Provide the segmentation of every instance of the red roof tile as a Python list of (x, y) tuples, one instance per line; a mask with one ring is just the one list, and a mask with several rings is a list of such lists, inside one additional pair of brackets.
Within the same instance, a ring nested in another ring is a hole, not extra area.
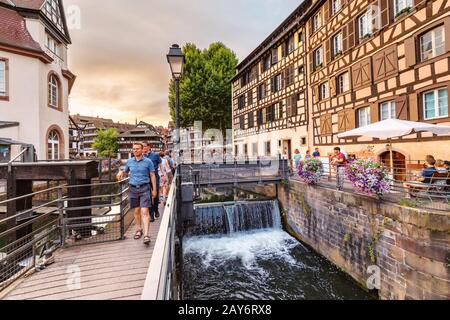
[(0, 7), (0, 44), (10, 45), (11, 46), (25, 49), (30, 50), (42, 52), (42, 50), (39, 44), (33, 40), (26, 27), (24, 19), (16, 12), (12, 10)]
[(0, 2), (2, 2), (8, 4), (13, 4), (17, 7), (31, 9), (35, 10), (39, 10), (42, 6), (44, 4), (45, 0), (0, 0)]

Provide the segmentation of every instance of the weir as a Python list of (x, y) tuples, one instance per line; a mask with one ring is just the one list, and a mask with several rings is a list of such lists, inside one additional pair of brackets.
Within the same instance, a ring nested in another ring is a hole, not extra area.
[(194, 206), (194, 223), (186, 231), (185, 236), (217, 234), (229, 234), (237, 232), (247, 231), (261, 229), (273, 228), (280, 229), (281, 225), (280, 213), (278, 203), (275, 199), (271, 201), (252, 201), (254, 202), (245, 201), (226, 203), (219, 203)]

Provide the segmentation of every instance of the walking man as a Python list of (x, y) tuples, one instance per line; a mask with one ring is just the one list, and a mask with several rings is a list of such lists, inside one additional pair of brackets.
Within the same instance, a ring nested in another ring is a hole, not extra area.
[(333, 165), (334, 166), (336, 171), (337, 187), (338, 190), (343, 190), (344, 182), (344, 172), (345, 166), (347, 163), (345, 155), (342, 153), (340, 148), (336, 147), (335, 149), (334, 147), (334, 154), (332, 158), (331, 165)]
[(160, 217), (159, 210), (159, 202), (160, 204), (159, 196), (160, 180), (159, 169), (161, 162), (161, 158), (159, 154), (159, 152), (151, 151), (151, 149), (149, 143), (145, 142), (144, 144), (143, 142), (144, 148), (144, 156), (150, 160), (151, 160), (155, 169), (156, 181), (157, 194), (156, 198), (153, 199), (150, 210), (150, 221), (154, 223), (155, 219)]
[(144, 236), (144, 244), (149, 245), (151, 240), (149, 235), (150, 219), (149, 210), (152, 202), (151, 197), (154, 199), (157, 195), (155, 171), (152, 161), (144, 157), (143, 152), (144, 146), (140, 143), (133, 144), (133, 150), (134, 158), (130, 158), (127, 162), (124, 171), (120, 171), (117, 176), (118, 180), (123, 180), (125, 177), (130, 176), (129, 187), (129, 194), (130, 208), (134, 210), (134, 216), (136, 224), (138, 228), (135, 235), (134, 239), (137, 240)]

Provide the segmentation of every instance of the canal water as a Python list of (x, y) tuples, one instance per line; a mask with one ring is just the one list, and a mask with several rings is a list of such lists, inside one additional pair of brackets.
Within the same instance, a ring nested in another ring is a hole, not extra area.
[(239, 299), (258, 300), (346, 300), (351, 299), (366, 300), (375, 298), (359, 287), (343, 273), (326, 260), (296, 240), (283, 230), (277, 201), (257, 201), (253, 202), (244, 202), (206, 205), (196, 208), (197, 226), (189, 230), (189, 235), (184, 239), (183, 248), (184, 257), (183, 278), (183, 298), (191, 300), (235, 300)]

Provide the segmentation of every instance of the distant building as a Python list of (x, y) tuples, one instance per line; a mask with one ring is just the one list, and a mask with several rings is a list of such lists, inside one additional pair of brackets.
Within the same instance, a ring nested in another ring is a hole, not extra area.
[[(125, 123), (116, 123), (111, 119), (107, 119), (96, 117), (83, 116), (78, 114), (71, 117), (78, 128), (78, 133), (83, 136), (83, 146), (78, 153), (86, 157), (93, 156), (97, 156), (97, 151), (93, 149), (93, 145), (94, 141), (97, 136), (97, 130), (106, 130), (112, 128), (116, 129), (118, 131), (119, 135), (132, 129), (136, 126)], [(75, 130), (71, 132), (75, 135)], [(73, 135), (72, 139), (76, 139)]]
[(141, 122), (132, 129), (125, 132), (119, 135), (119, 159), (129, 159), (132, 155), (133, 151), (132, 149), (134, 143), (139, 142), (137, 143), (148, 142), (152, 150), (160, 151), (164, 150), (164, 143), (163, 138), (156, 128), (152, 125), (145, 122)]
[(82, 129), (74, 120), (70, 115), (69, 118), (69, 155), (71, 159), (73, 159), (81, 155), (82, 150), (84, 150), (84, 133)]
[[(68, 97), (75, 80), (75, 76), (68, 68), (68, 47), (71, 43), (62, 0), (0, 0), (0, 121), (11, 123), (0, 127), (0, 137), (7, 138), (27, 144), (34, 145), (38, 160), (57, 160), (69, 157), (69, 144)], [(13, 146), (11, 150), (11, 157), (19, 152), (19, 146)]]
[(166, 138), (166, 149), (169, 150), (174, 150), (174, 145), (173, 138), (175, 127), (175, 126), (172, 120), (168, 124), (168, 130)]

